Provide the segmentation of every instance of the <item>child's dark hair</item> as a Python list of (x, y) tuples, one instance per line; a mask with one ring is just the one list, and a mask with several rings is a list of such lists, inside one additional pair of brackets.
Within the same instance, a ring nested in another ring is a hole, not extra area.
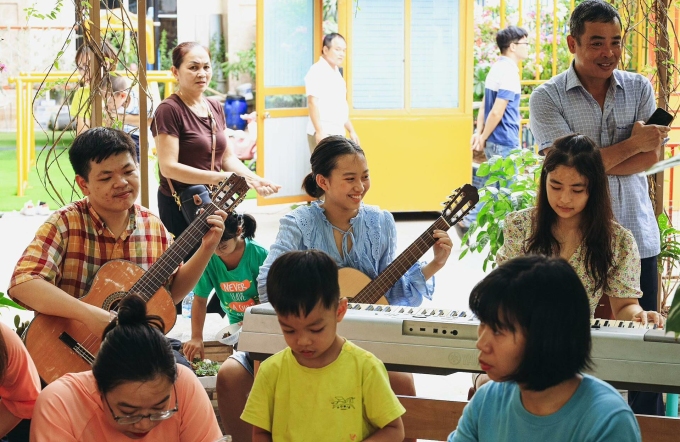
[(83, 132), (75, 138), (69, 150), (69, 159), (75, 174), (82, 177), (87, 181), (89, 173), (91, 169), (90, 161), (100, 163), (110, 157), (116, 155), (128, 152), (136, 165), (137, 162), (137, 155), (135, 143), (129, 135), (121, 130), (104, 127), (94, 127)]
[(324, 193), (322, 189), (318, 187), (316, 180), (317, 174), (328, 178), (336, 166), (339, 157), (346, 155), (360, 155), (365, 157), (364, 152), (360, 146), (351, 140), (339, 135), (332, 135), (323, 139), (316, 147), (310, 158), (311, 168), (312, 171), (304, 178), (302, 185), (302, 189), (309, 195), (315, 198), (321, 197)]
[(340, 292), (338, 278), (338, 269), (336, 263), (325, 252), (314, 249), (310, 249), (303, 251), (290, 251), (278, 257), (271, 266), (267, 278), (267, 289), (268, 299), (278, 314), (285, 316), (293, 315), (306, 317), (320, 302), (324, 309), (334, 309), (338, 307)]
[(226, 219), (223, 234), (220, 241), (227, 241), (237, 236), (239, 228), (242, 228), (241, 237), (244, 238), (250, 239), (254, 238), (257, 226), (255, 218), (248, 214), (238, 214), (234, 212), (231, 212)]
[(502, 55), (509, 47), (511, 43), (517, 43), (520, 39), (528, 37), (528, 32), (523, 28), (515, 26), (510, 25), (503, 29), (498, 32), (496, 36), (496, 42), (499, 49)]
[(104, 329), (102, 344), (92, 367), (92, 371), (100, 392), (106, 393), (124, 383), (131, 382), (145, 382), (155, 379), (159, 376), (164, 376), (173, 384), (177, 377), (176, 361), (169, 343), (163, 334), (164, 326), (163, 318), (153, 315), (147, 315), (146, 304), (142, 298), (134, 294), (128, 294), (120, 303), (117, 317)]
[(590, 366), (591, 337), (590, 332), (590, 312), (588, 296), (578, 276), (568, 262), (560, 258), (550, 258), (538, 255), (529, 255), (507, 261), (495, 269), (473, 288), (469, 301), (470, 308), (480, 321), (494, 330), (507, 330), (514, 333), (519, 332), (525, 334), (526, 344), (522, 361), (516, 372), (504, 380), (520, 383), (529, 390), (542, 391), (571, 378)]
[(560, 253), (560, 246), (553, 234), (553, 229), (558, 217), (550, 205), (547, 194), (548, 174), (560, 166), (572, 167), (587, 180), (587, 188), (588, 200), (582, 212), (580, 226), (584, 244), (585, 265), (595, 282), (595, 290), (603, 289), (605, 293), (609, 289), (608, 278), (609, 269), (614, 265), (612, 240), (614, 217), (610, 198), (608, 181), (600, 152), (591, 139), (583, 135), (573, 134), (556, 140), (548, 152), (544, 161), (541, 174), (535, 214), (532, 223), (532, 234), (527, 242), (527, 252), (557, 257)]

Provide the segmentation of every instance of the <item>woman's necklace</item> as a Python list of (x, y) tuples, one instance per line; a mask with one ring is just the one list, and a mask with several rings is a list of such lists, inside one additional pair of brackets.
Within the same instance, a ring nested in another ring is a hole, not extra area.
[(208, 116), (209, 112), (205, 100), (201, 99), (198, 103), (193, 104), (189, 104), (185, 98), (183, 92), (180, 90), (178, 90), (177, 93), (179, 97), (186, 106), (196, 115), (204, 118)]

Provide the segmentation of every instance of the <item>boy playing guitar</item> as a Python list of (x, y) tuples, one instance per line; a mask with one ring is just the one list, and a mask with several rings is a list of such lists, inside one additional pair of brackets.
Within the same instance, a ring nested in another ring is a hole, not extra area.
[[(126, 260), (146, 270), (155, 262), (172, 243), (172, 237), (157, 217), (141, 206), (134, 204), (139, 192), (139, 173), (135, 144), (129, 136), (120, 130), (98, 127), (87, 130), (76, 137), (69, 151), (69, 157), (76, 175), (76, 181), (85, 198), (67, 205), (53, 213), (39, 229), (15, 267), (8, 291), (12, 298), (38, 313), (80, 322), (86, 326), (93, 339), (99, 341), (104, 328), (112, 318), (112, 312), (77, 299), (87, 294), (100, 267), (112, 260)], [(198, 251), (183, 265), (169, 270), (173, 275), (162, 284), (169, 290), (172, 303), (178, 304), (196, 284), (220, 240), (224, 227), (225, 211), (217, 210), (205, 218), (209, 226)], [(41, 376), (48, 383), (55, 378), (50, 369), (38, 369)], [(122, 273), (108, 279), (118, 281), (130, 276)], [(174, 324), (174, 308), (169, 300), (165, 302), (173, 308), (172, 318)]]

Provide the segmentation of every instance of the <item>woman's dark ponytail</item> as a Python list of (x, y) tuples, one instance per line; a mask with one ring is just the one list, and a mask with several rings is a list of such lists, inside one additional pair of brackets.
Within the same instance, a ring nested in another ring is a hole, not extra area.
[(309, 173), (303, 180), (302, 189), (310, 196), (317, 199), (321, 197), (324, 193), (322, 189), (317, 186), (316, 180), (313, 173)]
[(106, 328), (102, 337), (102, 344), (93, 364), (92, 370), (99, 389), (102, 393), (106, 393), (126, 382), (144, 382), (152, 380), (159, 376), (165, 376), (172, 384), (177, 378), (177, 369), (175, 359), (171, 347), (164, 335), (164, 322), (161, 317), (153, 315), (147, 315), (146, 302), (139, 296), (135, 294), (129, 294), (120, 301), (117, 315)]
[(232, 212), (226, 218), (223, 234), (221, 240), (224, 241), (237, 237), (238, 229), (242, 227), (241, 237), (250, 239), (254, 238), (257, 226), (256, 220), (252, 215), (246, 214), (239, 214)]
[(249, 239), (253, 239), (255, 235), (257, 224), (255, 219), (252, 215), (248, 214), (239, 215), (242, 217), (242, 232), (241, 237)]

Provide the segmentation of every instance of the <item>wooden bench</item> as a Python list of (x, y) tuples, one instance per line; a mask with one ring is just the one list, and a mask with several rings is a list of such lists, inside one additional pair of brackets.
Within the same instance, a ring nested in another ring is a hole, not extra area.
[[(429, 399), (416, 397), (398, 396), (399, 400), (406, 409), (406, 413), (402, 417), (407, 438), (414, 438), (441, 441), (445, 441), (450, 433), (455, 429), (467, 402)], [(675, 442), (679, 440), (680, 428), (680, 419), (674, 418), (639, 415), (636, 415), (641, 431), (643, 442)]]
[[(217, 341), (204, 341), (204, 357), (213, 361), (221, 363), (225, 361), (233, 352), (233, 347), (225, 345)], [(224, 434), (224, 432), (217, 404), (217, 397), (216, 388), (212, 386), (204, 388), (211, 401), (220, 428)]]

